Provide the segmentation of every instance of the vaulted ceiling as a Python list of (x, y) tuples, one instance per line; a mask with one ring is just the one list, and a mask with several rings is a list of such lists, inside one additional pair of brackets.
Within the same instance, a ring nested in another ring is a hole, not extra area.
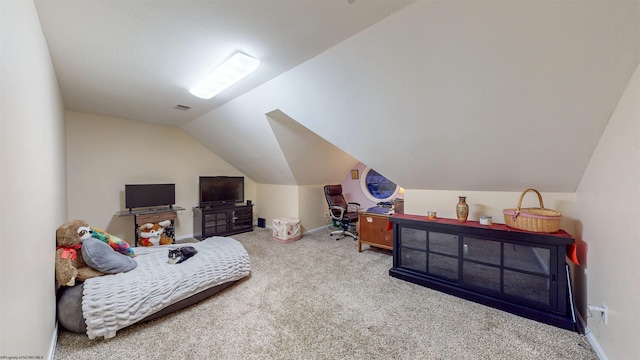
[[(177, 0), (149, 1), (127, 0), (89, 0), (67, 1), (35, 0), (36, 7), (49, 48), (66, 105), (69, 109), (161, 124), (180, 126), (325, 51), (336, 44), (389, 16), (415, 0)], [(261, 67), (249, 77), (210, 100), (203, 100), (188, 94), (188, 89), (237, 50), (262, 60)], [(192, 106), (188, 112), (174, 109), (177, 104)]]
[[(603, 130), (640, 58), (640, 8), (637, 0), (608, 2), (526, 1), (405, 1), (359, 0), (159, 2), (53, 2), (36, 0), (36, 5), (67, 108), (142, 121), (178, 126), (259, 184), (321, 184), (337, 176), (338, 181), (356, 160), (367, 164), (406, 188), (515, 191), (532, 186), (545, 191), (574, 192)], [(209, 70), (211, 62), (221, 61), (238, 49), (263, 60), (259, 71), (210, 101), (193, 98), (186, 89)], [(185, 112), (172, 108), (179, 103), (194, 107)]]

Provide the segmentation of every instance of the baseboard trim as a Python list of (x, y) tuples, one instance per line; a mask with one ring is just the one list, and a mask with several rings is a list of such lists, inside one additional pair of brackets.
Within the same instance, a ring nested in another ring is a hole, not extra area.
[(301, 235), (312, 234), (321, 231), (325, 230), (326, 231), (327, 229), (327, 225), (320, 227), (306, 231)]
[(587, 327), (587, 323), (581, 315), (580, 312), (577, 312), (578, 318), (581, 323), (584, 330), (585, 336), (594, 351), (600, 360), (609, 360), (599, 343), (595, 337), (594, 333)]
[(58, 323), (56, 320), (55, 325), (53, 331), (49, 353), (47, 358), (50, 360), (54, 360), (55, 356), (55, 352), (57, 344), (58, 327)]
[[(320, 227), (303, 232), (301, 235), (313, 234), (314, 233), (327, 230), (327, 225)], [(184, 235), (175, 237), (175, 241), (182, 240), (191, 238), (195, 237), (192, 234), (190, 235)], [(270, 230), (274, 229), (272, 225), (265, 225), (264, 229), (268, 229)], [(261, 227), (253, 226), (256, 228), (260, 228)]]
[[(322, 226), (324, 227), (321, 227), (305, 231), (300, 235), (308, 235), (321, 231), (326, 230), (326, 226)], [(273, 230), (273, 226), (271, 225), (267, 225), (266, 224), (265, 229)]]
[[(302, 235), (312, 234), (321, 231), (326, 231), (327, 229), (327, 225), (325, 225), (323, 226), (309, 230), (306, 231), (301, 234)], [(272, 230), (274, 226), (270, 225), (265, 225), (265, 227), (263, 228), (267, 229)]]
[(190, 234), (186, 235), (176, 236), (174, 239), (177, 241), (188, 239), (194, 238), (194, 236), (193, 234)]

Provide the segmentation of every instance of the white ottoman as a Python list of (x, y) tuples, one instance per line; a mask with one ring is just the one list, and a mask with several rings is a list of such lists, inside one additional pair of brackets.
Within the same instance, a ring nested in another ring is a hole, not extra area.
[(273, 240), (280, 243), (289, 243), (301, 239), (300, 228), (300, 220), (296, 218), (280, 218), (273, 220)]

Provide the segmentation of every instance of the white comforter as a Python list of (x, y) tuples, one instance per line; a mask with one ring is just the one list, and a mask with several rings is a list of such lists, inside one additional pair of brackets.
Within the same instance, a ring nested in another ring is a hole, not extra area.
[[(248, 255), (244, 247), (235, 239), (223, 237), (212, 237), (195, 244), (171, 245), (157, 247), (135, 248), (138, 265), (135, 269), (128, 272), (87, 279), (84, 284), (82, 308), (87, 327), (87, 334), (90, 339), (102, 336), (106, 339), (115, 336), (116, 331), (134, 323), (170, 305), (211, 287), (248, 276), (250, 272), (250, 264)], [(187, 245), (195, 247), (198, 251), (195, 256), (182, 263), (172, 265), (167, 262), (168, 249)]]

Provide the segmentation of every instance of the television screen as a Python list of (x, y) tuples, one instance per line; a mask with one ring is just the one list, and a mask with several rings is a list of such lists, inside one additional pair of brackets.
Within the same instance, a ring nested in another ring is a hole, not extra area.
[(244, 177), (215, 176), (209, 177), (201, 176), (199, 181), (200, 199), (200, 207), (232, 203), (240, 203), (244, 202)]
[(125, 207), (129, 209), (136, 208), (171, 205), (175, 204), (175, 184), (127, 184), (125, 187)]

